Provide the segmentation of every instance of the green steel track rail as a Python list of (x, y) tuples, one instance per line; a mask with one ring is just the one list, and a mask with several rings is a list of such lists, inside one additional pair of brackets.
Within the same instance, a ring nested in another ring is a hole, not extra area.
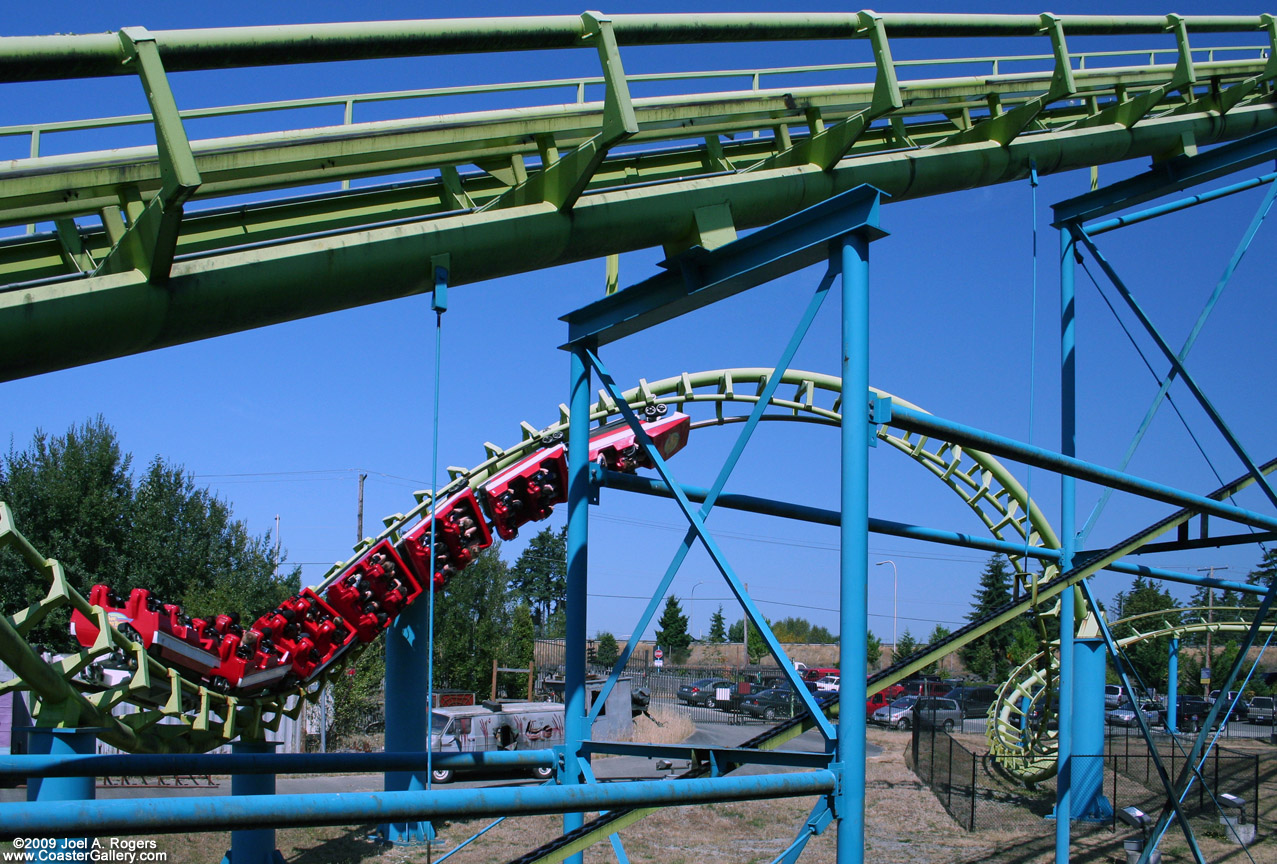
[[(1136, 158), (1165, 159), (1277, 125), (1272, 89), (1277, 73), (1277, 25), (1272, 16), (1175, 16), (927, 15), (866, 13), (568, 16), (153, 32), (137, 29), (88, 36), (0, 37), (0, 82), (137, 74), (152, 106), (150, 115), (0, 127), (0, 135), (30, 136), (32, 157), (0, 162), (0, 225), (55, 227), (0, 241), (0, 381), (428, 291), (423, 261), (446, 254), (452, 286), (654, 246), (674, 254), (692, 245), (713, 246), (866, 182), (901, 200), (1021, 179), (1034, 163), (1045, 174)], [(244, 66), (561, 48), (597, 52), (602, 76), (180, 110), (168, 85), (170, 73)], [(863, 43), (864, 62), (818, 67), (627, 74), (621, 60), (629, 46), (821, 39)], [(188, 125), (199, 118), (322, 106), (344, 106), (345, 121), (328, 127), (205, 139), (188, 138)], [(1020, 38), (1038, 36), (1047, 54), (896, 61), (892, 50), (917, 39)], [(41, 141), (64, 131), (94, 129), (100, 134), (141, 121), (155, 125), (157, 145), (39, 156)], [(553, 94), (544, 105), (429, 114), (429, 99), (532, 92)], [(392, 121), (352, 122), (356, 103), (422, 99), (422, 116)], [(1162, 33), (1165, 46), (1071, 54), (1069, 36), (1126, 38)], [(1216, 33), (1253, 35), (1250, 47), (1205, 45)], [(384, 184), (343, 190), (350, 180), (378, 179)], [(750, 87), (705, 92), (745, 78)], [(665, 95), (631, 95), (652, 83)], [(553, 101), (566, 88), (572, 101)]]

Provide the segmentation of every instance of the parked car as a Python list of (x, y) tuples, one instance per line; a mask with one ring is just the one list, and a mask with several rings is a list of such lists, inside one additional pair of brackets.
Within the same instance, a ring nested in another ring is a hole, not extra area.
[[(1111, 725), (1134, 727), (1138, 725), (1134, 706), (1129, 702), (1105, 713), (1105, 722)], [(1153, 726), (1159, 725), (1162, 721), (1162, 707), (1160, 703), (1150, 701), (1146, 701), (1139, 706), (1148, 725)]]
[(836, 676), (840, 675), (840, 669), (832, 667), (809, 667), (801, 674), (804, 681), (813, 683), (824, 677), (831, 675)]
[(800, 713), (806, 710), (794, 698), (794, 690), (776, 688), (741, 698), (740, 710), (744, 713), (770, 721), (783, 717), (788, 718), (794, 716), (796, 710)]
[(866, 701), (866, 720), (872, 720), (874, 714), (878, 709), (887, 707), (892, 702), (892, 697), (885, 691), (880, 691), (869, 696)]
[[(1232, 710), (1232, 718), (1238, 720), (1247, 720), (1249, 716), (1249, 707), (1244, 698), (1237, 698), (1236, 703)], [(1218, 690), (1212, 690), (1207, 700), (1213, 706), (1218, 699), (1220, 691)], [(1227, 700), (1225, 707), (1227, 707), (1227, 702), (1232, 702), (1238, 695), (1238, 691), (1229, 691), (1226, 698)]]
[(935, 676), (920, 676), (905, 681), (903, 685), (905, 694), (920, 696), (940, 696), (947, 695), (953, 689), (951, 685), (943, 682)]
[[(749, 674), (731, 686), (728, 701), (724, 703), (720, 702), (717, 707), (728, 713), (738, 713), (741, 709), (741, 702), (744, 697), (760, 693), (766, 690), (779, 688), (787, 690), (790, 686), (788, 679), (776, 672), (766, 673)], [(815, 685), (811, 682), (808, 686), (813, 689)]]
[[(1176, 700), (1176, 731), (1196, 732), (1200, 729), (1211, 708), (1211, 704), (1201, 697), (1193, 695), (1177, 695)], [(1164, 708), (1162, 719), (1164, 723), (1168, 720), (1168, 715)]]
[(912, 709), (919, 697), (911, 695), (906, 695), (898, 698), (888, 705), (876, 710), (869, 720), (875, 724), (903, 729), (909, 729), (912, 722)]
[(702, 705), (708, 708), (717, 707), (717, 692), (718, 688), (730, 689), (732, 685), (731, 681), (721, 678), (704, 678), (678, 687), (677, 698), (688, 705)]
[(956, 700), (944, 697), (921, 697), (914, 705), (913, 710), (914, 720), (921, 727), (935, 727), (942, 728), (946, 731), (952, 730), (963, 718), (961, 710)]
[(961, 685), (943, 695), (958, 702), (965, 718), (982, 717), (988, 714), (989, 708), (997, 701), (997, 691), (995, 687), (979, 685)]
[(828, 675), (816, 681), (816, 686), (817, 692), (833, 692), (835, 693), (839, 691), (839, 686), (840, 676), (836, 675)]
[(1265, 696), (1256, 696), (1251, 700), (1249, 708), (1249, 716), (1250, 722), (1255, 723), (1265, 722), (1271, 725), (1274, 721), (1275, 702), (1273, 697)]
[(1104, 690), (1104, 703), (1106, 709), (1114, 709), (1118, 708), (1129, 701), (1129, 695), (1123, 686), (1117, 685), (1105, 685)]

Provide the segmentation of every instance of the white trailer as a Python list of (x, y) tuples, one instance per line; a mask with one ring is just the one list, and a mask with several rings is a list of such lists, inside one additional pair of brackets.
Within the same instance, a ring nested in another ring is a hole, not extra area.
[[(431, 749), (436, 753), (455, 753), (547, 749), (564, 744), (564, 705), (544, 702), (486, 702), (480, 705), (434, 708), (432, 716)], [(453, 779), (453, 770), (434, 769), (432, 775), (433, 782), (446, 783)], [(553, 768), (539, 767), (532, 772), (539, 780), (553, 777)]]

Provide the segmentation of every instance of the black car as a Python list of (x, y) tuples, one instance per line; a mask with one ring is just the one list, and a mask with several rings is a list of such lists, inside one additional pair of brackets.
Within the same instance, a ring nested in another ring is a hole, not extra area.
[[(1200, 729), (1212, 707), (1210, 703), (1202, 697), (1191, 695), (1178, 695), (1176, 699), (1176, 731), (1196, 732)], [(1234, 713), (1234, 719), (1245, 719), (1246, 715), (1241, 713), (1245, 705), (1239, 701)], [(1165, 725), (1168, 718), (1167, 711), (1163, 709), (1162, 720)], [(1223, 716), (1223, 707), (1217, 719), (1217, 725)]]
[(713, 708), (718, 705), (717, 694), (718, 689), (728, 689), (733, 685), (729, 680), (721, 678), (704, 678), (678, 687), (677, 698), (688, 705), (703, 705), (708, 708)]
[(984, 717), (997, 699), (997, 691), (995, 687), (976, 685), (964, 685), (955, 688), (949, 692), (945, 696), (958, 702), (965, 718), (975, 718)]
[(794, 690), (775, 688), (757, 694), (743, 697), (740, 703), (740, 710), (744, 713), (770, 721), (779, 718), (788, 718), (794, 716), (796, 710), (801, 713), (806, 711), (794, 697)]

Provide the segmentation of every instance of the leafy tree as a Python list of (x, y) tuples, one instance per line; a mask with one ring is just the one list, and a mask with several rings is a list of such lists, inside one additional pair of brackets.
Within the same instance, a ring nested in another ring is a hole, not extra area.
[[(139, 483), (129, 473), (133, 458), (122, 450), (114, 431), (100, 416), (57, 437), (38, 430), (29, 449), (19, 452), (11, 448), (0, 472), (0, 498), (13, 506), (19, 529), (42, 553), (63, 563), (71, 586), (86, 595), (93, 584), (103, 582), (123, 594), (136, 587), (147, 587), (168, 602), (178, 602), (193, 616), (237, 611), (246, 619), (266, 611), (299, 588), (300, 571), (295, 568), (280, 580), (269, 534), (253, 538), (242, 522), (234, 520), (229, 505), (197, 486), (185, 470), (156, 457)], [(0, 602), (7, 611), (32, 603), (47, 592), (47, 584), (12, 552), (0, 553)], [(66, 610), (56, 610), (32, 637), (57, 651), (73, 649)]]
[(331, 676), (332, 715), (330, 719), (333, 736), (338, 739), (365, 733), (383, 709), (385, 668), (384, 640), (376, 640), (358, 657), (357, 662), (347, 664), (342, 673)]
[[(767, 645), (757, 627), (750, 626), (748, 633), (748, 643), (745, 647), (749, 663), (755, 663), (769, 653)], [(745, 619), (740, 619), (729, 628), (728, 637), (730, 642), (745, 642)], [(771, 621), (764, 615), (764, 620), (770, 627)]]
[(706, 641), (712, 643), (723, 643), (728, 641), (725, 618), (724, 617), (721, 603), (717, 610), (712, 616), (708, 635)]
[[(951, 631), (947, 628), (940, 624), (936, 624), (928, 637), (927, 644), (928, 647), (933, 646), (942, 641), (950, 636)], [(926, 666), (924, 671), (929, 674), (937, 674), (941, 667), (941, 660)]]
[[(1160, 588), (1141, 575), (1136, 576), (1129, 591), (1119, 593), (1114, 602), (1116, 619), (1128, 619), (1134, 616), (1155, 614), (1155, 617), (1130, 624), (1117, 621), (1113, 627), (1114, 638), (1121, 639), (1139, 630), (1161, 629), (1163, 625), (1176, 626), (1180, 619), (1177, 603), (1165, 589)], [(1154, 639), (1145, 639), (1128, 646), (1125, 652), (1139, 678), (1147, 686), (1165, 692), (1167, 682), (1169, 658), (1169, 637), (1161, 637)]]
[(671, 594), (667, 599), (655, 633), (656, 642), (668, 655), (673, 664), (683, 664), (690, 655), (691, 636), (688, 632), (688, 617), (683, 614), (678, 599)]
[(881, 658), (881, 640), (871, 631), (867, 631), (867, 664), (870, 669), (876, 668)]
[(833, 643), (837, 641), (831, 632), (822, 626), (815, 625), (803, 618), (793, 617), (787, 617), (775, 623), (772, 629), (779, 642), (790, 643)]
[(509, 567), (499, 556), (499, 542), (480, 553), (467, 567), (463, 576), (449, 581), (448, 591), (435, 595), (435, 666), (438, 685), (483, 693), (489, 690), (493, 660), (504, 666), (527, 666), (531, 655), (516, 656), (516, 652), (527, 650), (531, 643), (520, 644), (513, 639), (516, 603), (506, 589), (509, 579)]
[(620, 650), (615, 636), (609, 632), (605, 631), (598, 635), (596, 654), (596, 662), (603, 666), (612, 667), (620, 657)]
[(921, 646), (913, 636), (907, 627), (904, 632), (900, 637), (893, 653), (893, 663), (904, 659), (916, 653)]
[[(544, 636), (552, 639), (551, 630), (556, 629), (551, 622), (553, 614), (561, 611), (566, 599), (566, 526), (557, 532), (548, 526), (536, 534), (509, 570), (509, 585), (514, 594), (528, 603), (533, 613), (533, 618)], [(563, 629), (566, 633), (565, 616), (561, 615), (564, 622)]]

